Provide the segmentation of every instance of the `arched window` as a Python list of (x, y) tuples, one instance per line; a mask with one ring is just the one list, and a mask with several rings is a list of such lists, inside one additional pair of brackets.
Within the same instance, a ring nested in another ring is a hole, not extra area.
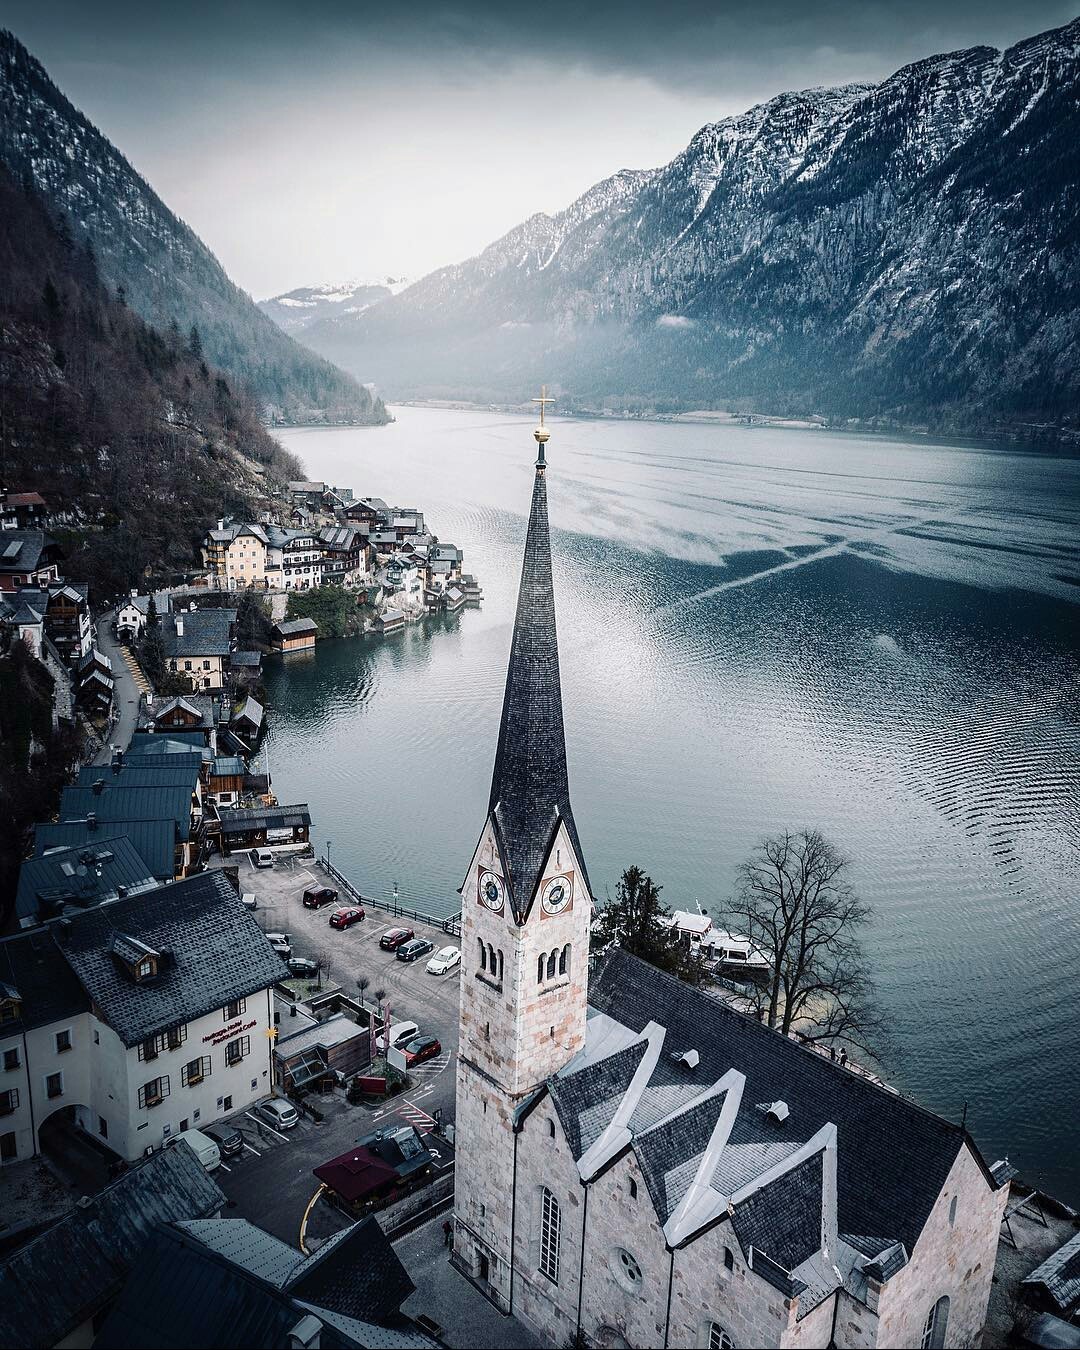
[(711, 1321), (708, 1325), (708, 1342), (709, 1350), (734, 1350), (734, 1342), (724, 1328), (718, 1323)]
[(557, 1284), (559, 1275), (560, 1235), (561, 1217), (559, 1203), (554, 1196), (546, 1187), (541, 1190), (541, 1213), (539, 1267), (540, 1272)]
[(629, 1181), (629, 1194), (631, 1199), (636, 1199), (637, 1195), (637, 1183), (635, 1179), (631, 1178)]
[(504, 955), (501, 948), (498, 952), (498, 973), (497, 977), (499, 982), (501, 983), (503, 979), (504, 959)]
[(724, 1247), (724, 1271), (730, 1273), (734, 1268), (734, 1257), (730, 1248)]
[(545, 961), (545, 954), (541, 953), (538, 957), (537, 984), (542, 983), (544, 979)]
[(558, 953), (554, 950), (548, 956), (546, 976), (549, 980), (555, 978), (556, 972), (556, 966)]
[(957, 1211), (958, 1197), (954, 1195), (950, 1203), (948, 1218), (949, 1225), (952, 1226), (955, 1222)]
[(939, 1350), (945, 1343), (950, 1302), (948, 1296), (942, 1296), (931, 1309), (927, 1317), (921, 1341), (922, 1350)]
[(559, 975), (565, 975), (569, 973), (570, 963), (571, 947), (568, 942), (563, 948), (560, 954), (559, 963)]
[(487, 969), (487, 961), (486, 948), (484, 942), (478, 938), (479, 951), (480, 969), (483, 971)]
[(553, 1119), (549, 1119), (547, 1123), (550, 1138), (554, 1139), (556, 1135), (556, 1131), (555, 1124)]
[(495, 977), (497, 968), (496, 955), (493, 945), (488, 944), (488, 961), (490, 973)]

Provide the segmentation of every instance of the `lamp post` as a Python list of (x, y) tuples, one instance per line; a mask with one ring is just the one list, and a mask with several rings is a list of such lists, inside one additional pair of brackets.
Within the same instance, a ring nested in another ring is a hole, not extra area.
[(327, 871), (330, 872), (330, 864), (332, 841), (328, 840), (326, 842), (326, 857)]

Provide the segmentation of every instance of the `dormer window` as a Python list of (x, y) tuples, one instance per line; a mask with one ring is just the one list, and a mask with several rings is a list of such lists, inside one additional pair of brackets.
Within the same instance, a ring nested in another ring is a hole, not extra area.
[(17, 1021), (21, 1018), (21, 998), (0, 998), (0, 1026)]
[(151, 978), (155, 972), (155, 962), (150, 958), (146, 958), (136, 966), (135, 974), (137, 979)]

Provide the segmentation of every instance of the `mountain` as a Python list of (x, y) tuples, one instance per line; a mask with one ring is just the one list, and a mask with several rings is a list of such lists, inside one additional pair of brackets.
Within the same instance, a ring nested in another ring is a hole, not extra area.
[(388, 419), (381, 402), (353, 378), (285, 336), (229, 278), (205, 244), (173, 214), (123, 156), (58, 90), (42, 67), (10, 33), (0, 29), (0, 159), (17, 181), (28, 180), (42, 193), (54, 213), (64, 213), (76, 242), (90, 241), (102, 276), (142, 318), (162, 330), (175, 321), (186, 334), (195, 325), (208, 360), (252, 388), (272, 418), (284, 420), (382, 422)]
[(259, 308), (272, 319), (282, 330), (291, 335), (303, 332), (324, 318), (357, 314), (403, 290), (408, 283), (403, 280), (388, 277), (381, 281), (354, 281), (341, 284), (299, 288), (259, 302)]
[(304, 335), (311, 345), (348, 368), (362, 369), (395, 395), (521, 400), (542, 377), (557, 387), (563, 408), (668, 411), (708, 408), (862, 419), (970, 430), (1066, 422), (1077, 413), (1080, 390), (1080, 24), (1079, 20), (1001, 51), (982, 46), (905, 66), (884, 83), (789, 93), (702, 129), (674, 161), (654, 171), (616, 173), (557, 215), (537, 214), (469, 261), (439, 270), (367, 311), (320, 319)]
[(17, 184), (0, 165), (0, 480), (15, 489), (40, 491), (52, 512), (70, 523), (56, 534), (67, 554), (66, 574), (89, 582), (95, 604), (153, 575), (187, 568), (209, 523), (226, 512), (246, 513), (277, 484), (297, 476), (302, 467), (269, 436), (245, 387), (211, 366), (174, 325), (162, 332), (151, 327), (101, 282), (92, 250), (75, 244), (65, 224), (30, 184)]

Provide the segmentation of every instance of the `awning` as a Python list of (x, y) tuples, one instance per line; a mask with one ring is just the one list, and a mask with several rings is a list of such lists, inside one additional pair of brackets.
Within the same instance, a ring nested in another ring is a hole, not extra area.
[(323, 1077), (330, 1072), (329, 1067), (321, 1052), (316, 1046), (304, 1051), (293, 1060), (286, 1060), (284, 1067), (291, 1077), (294, 1087), (302, 1087)]

